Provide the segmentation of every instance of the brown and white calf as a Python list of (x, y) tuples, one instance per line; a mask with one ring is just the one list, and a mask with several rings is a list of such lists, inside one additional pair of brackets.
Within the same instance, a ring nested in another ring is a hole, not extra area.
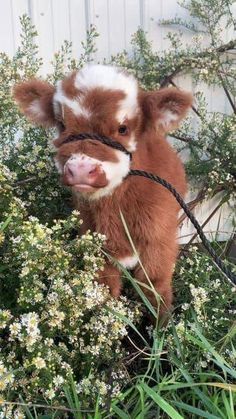
[[(54, 87), (47, 82), (35, 79), (18, 84), (14, 90), (14, 96), (22, 111), (33, 123), (48, 127), (54, 126), (58, 128), (58, 138), (53, 142), (57, 149), (56, 164), (64, 183), (71, 187), (76, 207), (80, 210), (84, 224), (84, 231), (89, 229), (106, 235), (106, 251), (120, 262), (125, 268), (133, 270), (135, 278), (147, 285), (147, 279), (133, 251), (124, 229), (120, 215), (120, 209), (124, 216), (131, 236), (146, 272), (154, 287), (165, 302), (161, 309), (170, 308), (172, 301), (172, 291), (171, 280), (177, 253), (176, 231), (179, 206), (168, 190), (146, 179), (135, 177), (125, 178), (131, 168), (146, 170), (162, 177), (172, 184), (183, 197), (186, 191), (185, 173), (181, 161), (165, 138), (167, 133), (177, 127), (191, 105), (192, 101), (191, 94), (172, 88), (167, 88), (151, 92), (142, 91), (134, 77), (117, 67), (98, 65), (88, 65), (81, 70), (74, 72), (61, 81)], [(133, 154), (132, 163), (127, 154), (94, 140), (79, 141), (63, 144), (63, 140), (71, 135), (85, 132), (108, 136), (120, 143)], [(107, 260), (105, 268), (100, 274), (99, 281), (109, 286), (112, 296), (119, 297), (121, 290), (121, 272)], [(144, 287), (143, 290), (154, 305), (156, 300), (155, 295)]]

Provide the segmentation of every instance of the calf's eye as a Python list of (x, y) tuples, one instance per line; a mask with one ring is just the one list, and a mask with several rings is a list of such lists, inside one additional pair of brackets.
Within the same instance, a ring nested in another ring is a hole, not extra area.
[(122, 135), (127, 135), (128, 133), (128, 127), (125, 125), (120, 125), (118, 129), (119, 134)]

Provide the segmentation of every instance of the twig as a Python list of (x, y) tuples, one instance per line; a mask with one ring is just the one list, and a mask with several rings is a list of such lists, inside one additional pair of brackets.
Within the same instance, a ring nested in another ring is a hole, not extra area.
[[(207, 188), (205, 184), (204, 187), (198, 192), (197, 196), (193, 200), (188, 203), (187, 204), (190, 210), (192, 211), (198, 204), (204, 200), (206, 194), (206, 190)], [(180, 217), (178, 221), (178, 225), (180, 225), (184, 220), (187, 216), (184, 212)]]
[(34, 176), (32, 177), (31, 177), (21, 180), (15, 182), (16, 187), (17, 186), (23, 184), (28, 183), (32, 181), (38, 179)]
[(218, 75), (218, 76), (220, 80), (225, 93), (233, 110), (234, 114), (236, 114), (236, 108), (232, 99), (229, 92), (223, 79), (223, 78), (219, 72)]
[[(196, 113), (198, 117), (201, 118), (201, 114), (199, 112), (195, 107), (193, 104), (191, 107), (192, 109), (195, 113), (195, 115)], [(179, 89), (179, 87), (172, 81), (174, 80), (170, 80), (170, 81), (169, 83), (176, 88)]]
[(175, 134), (169, 134), (169, 136), (184, 142), (188, 144), (190, 143), (196, 145), (198, 145), (192, 138), (188, 137), (183, 137), (179, 135)]
[[(191, 201), (186, 205), (188, 205), (190, 210), (192, 211), (196, 206), (197, 204), (202, 202), (204, 199), (206, 195), (207, 188), (207, 184), (206, 183), (200, 191), (199, 191), (197, 196)], [(222, 192), (225, 190), (223, 186), (219, 186), (215, 188), (213, 197), (220, 192)], [(179, 224), (181, 224), (184, 220), (187, 217), (185, 213), (179, 218), (178, 223)]]
[(3, 405), (10, 405), (15, 406), (13, 405), (19, 406), (26, 407), (30, 408), (31, 407), (41, 408), (55, 410), (59, 410), (61, 411), (78, 413), (83, 412), (89, 413), (90, 412), (94, 412), (94, 410), (84, 410), (72, 409), (61, 406), (55, 406), (40, 404), (29, 403), (17, 402), (10, 402), (2, 400), (0, 402), (0, 406)]
[[(203, 223), (201, 226), (202, 229), (206, 226), (211, 219), (220, 208), (223, 205), (224, 201), (225, 200), (221, 200), (220, 202), (215, 208), (212, 212)], [(187, 249), (192, 243), (198, 235), (198, 233), (195, 233), (188, 243), (184, 246), (183, 251), (187, 250)]]
[(227, 43), (217, 48), (213, 51), (211, 52), (206, 49), (206, 50), (201, 52), (201, 53), (194, 55), (192, 58), (186, 59), (184, 65), (179, 65), (172, 73), (165, 77), (163, 81), (160, 83), (160, 87), (162, 88), (168, 85), (172, 79), (174, 77), (186, 68), (188, 67), (199, 58), (203, 58), (207, 56), (210, 56), (212, 52), (219, 53), (224, 53), (228, 51), (236, 48), (236, 40), (232, 40)]
[[(206, 231), (205, 229), (204, 233), (207, 234), (219, 233), (226, 234), (232, 234), (232, 231), (228, 230), (222, 230), (216, 229), (218, 230), (208, 230)], [(182, 238), (192, 237), (194, 233), (191, 233), (183, 235), (177, 237), (177, 240), (184, 239)]]

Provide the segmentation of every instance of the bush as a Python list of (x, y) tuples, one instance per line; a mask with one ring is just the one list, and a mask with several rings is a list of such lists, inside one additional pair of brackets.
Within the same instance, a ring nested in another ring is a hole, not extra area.
[[(49, 401), (54, 399), (57, 404), (62, 402), (64, 395), (62, 389), (70, 374), (77, 381), (79, 392), (89, 396), (89, 402), (99, 393), (103, 399), (109, 389), (112, 395), (119, 391), (124, 372), (120, 365), (123, 352), (121, 345), (122, 338), (127, 334), (127, 328), (123, 321), (111, 313), (114, 311), (129, 318), (132, 323), (139, 314), (139, 310), (123, 296), (120, 300), (111, 300), (107, 289), (93, 282), (104, 263), (102, 248), (105, 236), (89, 232), (85, 235), (78, 238), (78, 232), (81, 222), (78, 211), (71, 212), (70, 202), (66, 205), (67, 193), (59, 186), (50, 148), (47, 142), (49, 133), (40, 128), (33, 128), (18, 112), (11, 98), (11, 88), (19, 79), (31, 77), (38, 71), (41, 61), (36, 58), (37, 50), (33, 42), (35, 33), (27, 16), (21, 19), (23, 30), (23, 44), (12, 61), (2, 53), (1, 58), (1, 71), (2, 119), (0, 128), (2, 145), (0, 171), (0, 254), (1, 258), (0, 279), (0, 338), (1, 342), (0, 365), (0, 391), (3, 398), (9, 400), (17, 400), (19, 395), (29, 402), (40, 399)], [(56, 57), (57, 63), (64, 58), (68, 45)], [(112, 385), (107, 384), (112, 375)]]
[[(63, 397), (62, 386), (70, 374), (77, 380), (81, 392), (87, 392), (90, 384), (90, 399), (93, 392), (105, 395), (107, 391), (107, 374), (116, 374), (110, 393), (117, 392), (120, 387), (119, 378), (124, 376), (119, 363), (122, 355), (121, 340), (127, 333), (127, 329), (121, 320), (113, 315), (112, 310), (134, 321), (139, 312), (123, 296), (119, 301), (110, 299), (108, 290), (93, 282), (98, 270), (102, 268), (104, 262), (101, 247), (105, 239), (102, 235), (89, 232), (81, 237), (72, 237), (73, 231), (77, 231), (81, 222), (76, 210), (64, 220), (54, 220), (50, 226), (43, 224), (34, 216), (28, 216), (24, 203), (14, 195), (15, 176), (4, 166), (0, 167), (0, 196), (3, 209), (1, 223), (1, 266), (0, 277), (1, 281), (0, 306), (1, 353), (0, 358), (1, 377), (0, 386), (2, 396), (14, 401), (19, 393), (27, 401), (35, 400), (40, 396), (49, 400), (56, 398), (59, 403)], [(112, 360), (112, 368), (108, 365)], [(89, 384), (92, 376), (94, 381)]]

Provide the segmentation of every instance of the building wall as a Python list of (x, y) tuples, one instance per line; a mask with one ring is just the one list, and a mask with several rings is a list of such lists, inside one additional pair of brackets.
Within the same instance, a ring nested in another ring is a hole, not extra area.
[[(86, 32), (91, 24), (95, 25), (100, 35), (97, 39), (97, 51), (94, 58), (98, 62), (125, 49), (130, 52), (131, 48), (130, 42), (132, 34), (140, 27), (147, 31), (149, 39), (153, 42), (153, 48), (158, 51), (168, 47), (168, 42), (165, 38), (167, 32), (175, 29), (160, 25), (160, 20), (173, 18), (177, 15), (189, 21), (188, 12), (179, 6), (176, 0), (0, 0), (1, 9), (0, 20), (0, 50), (13, 56), (20, 42), (20, 27), (19, 18), (24, 12), (30, 16), (38, 32), (39, 53), (45, 62), (42, 70), (43, 76), (50, 71), (53, 54), (58, 50), (65, 39), (73, 42), (73, 56), (78, 58), (82, 50), (81, 44), (86, 38)], [(219, 210), (211, 221), (206, 225), (205, 230), (210, 238), (222, 240), (228, 237), (232, 228), (228, 209), (226, 205)], [(208, 89), (204, 84), (197, 89), (202, 89), (205, 93), (210, 111), (230, 112), (229, 104), (224, 93), (220, 88), (214, 89)], [(218, 198), (214, 199), (200, 206), (196, 212), (197, 217), (202, 224), (218, 204)], [(181, 242), (188, 242), (195, 229), (186, 221), (180, 231)], [(192, 84), (191, 78), (181, 78), (177, 80), (178, 85), (194, 92), (195, 88)], [(225, 42), (233, 35), (229, 30), (225, 30), (222, 22), (222, 36)], [(183, 29), (185, 42), (189, 42), (192, 35), (190, 31)], [(236, 7), (234, 3), (232, 12), (236, 13)], [(216, 230), (221, 231), (216, 236)], [(202, 42), (207, 43), (207, 39)]]

